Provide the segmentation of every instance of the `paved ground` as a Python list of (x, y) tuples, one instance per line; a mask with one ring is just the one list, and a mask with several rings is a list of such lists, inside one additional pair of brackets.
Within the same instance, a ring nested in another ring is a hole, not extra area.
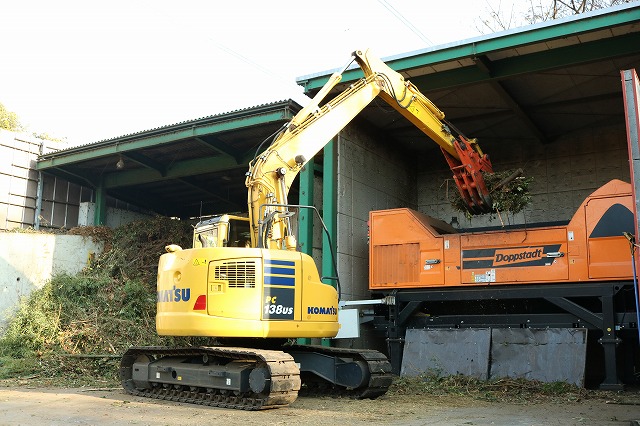
[(323, 398), (300, 398), (289, 407), (259, 412), (251, 412), (198, 406), (133, 397), (125, 394), (119, 389), (104, 390), (88, 389), (56, 389), (13, 387), (0, 388), (0, 425), (120, 425), (124, 424), (197, 426), (210, 425), (240, 426), (269, 425), (370, 425), (480, 425), (526, 426), (541, 425), (629, 425), (633, 419), (640, 419), (640, 399), (637, 393), (625, 402), (623, 398), (614, 403), (602, 400), (592, 401), (515, 404), (490, 403), (459, 397), (385, 396), (377, 400), (358, 400)]

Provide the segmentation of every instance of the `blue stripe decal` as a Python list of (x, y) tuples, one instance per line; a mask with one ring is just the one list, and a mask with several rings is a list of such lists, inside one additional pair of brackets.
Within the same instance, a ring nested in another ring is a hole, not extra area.
[(295, 275), (295, 269), (291, 268), (268, 267), (267, 267), (264, 268), (264, 273), (267, 274), (274, 274), (291, 275)]
[(276, 285), (291, 286), (295, 286), (295, 278), (287, 277), (273, 276), (265, 275), (264, 278), (264, 282), (265, 284)]
[(265, 264), (270, 265), (268, 264), (274, 265), (291, 266), (295, 266), (295, 262), (293, 261), (276, 260), (272, 260), (266, 259), (265, 262)]

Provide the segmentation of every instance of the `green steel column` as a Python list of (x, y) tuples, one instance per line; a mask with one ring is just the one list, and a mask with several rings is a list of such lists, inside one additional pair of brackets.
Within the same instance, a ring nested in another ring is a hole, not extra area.
[[(301, 252), (305, 253), (311, 256), (313, 249), (313, 222), (314, 216), (313, 211), (306, 209), (300, 209), (299, 216), (299, 234), (298, 239)], [(299, 175), (300, 179), (299, 198), (299, 204), (312, 206), (314, 195), (314, 163), (312, 158), (302, 169)]]
[[(298, 237), (299, 241), (300, 251), (311, 256), (313, 249), (313, 228), (314, 212), (308, 209), (300, 209), (299, 216), (299, 233)], [(299, 204), (313, 206), (314, 190), (313, 192), (314, 176), (314, 162), (312, 158), (303, 168), (299, 174), (300, 179), (299, 198)], [(297, 343), (302, 345), (311, 344), (312, 340), (309, 338), (298, 338)]]
[[(331, 238), (333, 253), (336, 253), (337, 231), (337, 197), (336, 154), (336, 137), (324, 147), (323, 180), (323, 219), (328, 229), (329, 234)], [(323, 234), (322, 257), (322, 276), (332, 277), (336, 275), (333, 262), (331, 250), (327, 237)], [(334, 286), (337, 284), (332, 282)]]
[(96, 188), (95, 192), (96, 196), (95, 204), (94, 219), (94, 226), (106, 225), (106, 192), (102, 181)]
[[(324, 147), (323, 176), (323, 210), (322, 215), (331, 239), (330, 245), (326, 235), (323, 234), (322, 257), (322, 276), (333, 277), (337, 274), (334, 267), (333, 259), (331, 249), (337, 255), (337, 178), (336, 173), (337, 169), (336, 164), (337, 136)], [(331, 346), (330, 339), (322, 339), (321, 344), (324, 346)], [(333, 286), (337, 286), (337, 281), (326, 281), (331, 283)]]

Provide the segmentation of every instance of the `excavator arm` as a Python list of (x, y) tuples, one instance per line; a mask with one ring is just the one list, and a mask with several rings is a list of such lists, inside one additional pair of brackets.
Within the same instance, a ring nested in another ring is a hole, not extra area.
[[(454, 175), (454, 180), (471, 213), (477, 214), (491, 211), (491, 200), (481, 172), (493, 172), (487, 155), (483, 154), (475, 140), (469, 140), (458, 134), (454, 135), (450, 127), (444, 120), (444, 114), (412, 84), (367, 51), (354, 51), (352, 61), (340, 71), (333, 74), (328, 81), (307, 106), (302, 109), (275, 138), (269, 147), (251, 162), (247, 174), (249, 216), (252, 227), (252, 247), (296, 250), (296, 240), (290, 229), (289, 213), (285, 207), (274, 206), (288, 204), (287, 197), (291, 184), (303, 166), (368, 105), (378, 96), (382, 98), (440, 146)], [(321, 105), (326, 96), (340, 81), (343, 73), (354, 59), (364, 71), (364, 77), (354, 83), (336, 97)]]
[(482, 175), (483, 172), (493, 173), (492, 166), (488, 156), (484, 154), (477, 143), (476, 139), (468, 139), (455, 129), (450, 123), (446, 122), (444, 113), (438, 108), (412, 84), (378, 58), (371, 56), (368, 50), (353, 52), (354, 57), (366, 75), (378, 75), (383, 81), (380, 97), (439, 145), (453, 173), (453, 177), (458, 189), (470, 212), (474, 214), (489, 213), (493, 205)]

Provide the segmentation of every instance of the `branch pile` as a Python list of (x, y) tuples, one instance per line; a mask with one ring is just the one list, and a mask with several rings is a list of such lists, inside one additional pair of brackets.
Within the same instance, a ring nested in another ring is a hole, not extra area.
[[(509, 213), (514, 214), (518, 213), (528, 206), (531, 200), (531, 196), (529, 188), (533, 181), (533, 177), (528, 177), (518, 176), (511, 180), (507, 179), (518, 172), (517, 168), (505, 171), (492, 173), (483, 173), (484, 180), (492, 200), (492, 205), (491, 214)], [(472, 215), (469, 211), (465, 202), (462, 198), (458, 191), (453, 191), (450, 197), (450, 201), (453, 208), (465, 214), (469, 219)]]
[(56, 275), (43, 288), (34, 291), (22, 301), (15, 315), (0, 338), (0, 378), (14, 376), (16, 370), (45, 377), (96, 376), (115, 376), (114, 361), (106, 361), (97, 356), (94, 361), (76, 358), (88, 355), (103, 355), (107, 357), (120, 354), (131, 345), (156, 345), (189, 344), (190, 340), (158, 336), (155, 329), (156, 299), (156, 280), (158, 260), (168, 243), (190, 247), (192, 231), (191, 223), (162, 217), (156, 217), (130, 223), (113, 230), (103, 227), (89, 227), (75, 228), (68, 232), (103, 242), (106, 250), (77, 276)]

